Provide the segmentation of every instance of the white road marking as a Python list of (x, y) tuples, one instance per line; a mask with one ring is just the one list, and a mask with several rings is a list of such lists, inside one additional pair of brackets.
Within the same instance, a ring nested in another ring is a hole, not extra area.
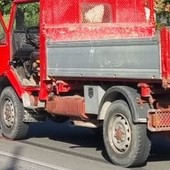
[(65, 167), (53, 165), (39, 161), (32, 159), (21, 156), (20, 156), (6, 152), (2, 151), (0, 151), (0, 155), (3, 156), (9, 157), (17, 159), (31, 163), (32, 163), (42, 166), (53, 169), (60, 170), (70, 170), (72, 169), (63, 168)]

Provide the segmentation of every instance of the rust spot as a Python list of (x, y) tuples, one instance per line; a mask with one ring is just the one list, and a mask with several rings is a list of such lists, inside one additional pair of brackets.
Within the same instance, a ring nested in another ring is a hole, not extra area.
[(88, 118), (86, 114), (85, 113), (85, 105), (84, 98), (80, 96), (67, 96), (63, 97), (54, 97), (53, 100), (47, 101), (46, 105), (46, 109), (49, 113), (59, 115), (73, 117), (78, 117), (82, 119), (86, 119)]
[(151, 131), (155, 131), (153, 132), (160, 131), (169, 131), (170, 129), (170, 109), (168, 108), (166, 109), (154, 109), (149, 112), (147, 117), (148, 119), (148, 129)]

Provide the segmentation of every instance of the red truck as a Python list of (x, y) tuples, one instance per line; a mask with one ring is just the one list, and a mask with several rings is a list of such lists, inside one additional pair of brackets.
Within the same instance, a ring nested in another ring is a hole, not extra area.
[[(0, 15), (0, 123), (2, 132), (5, 137), (12, 140), (24, 138), (27, 134), (29, 123), (34, 122), (42, 121), (48, 118), (56, 122), (63, 122), (68, 120), (72, 125), (93, 128), (103, 128), (103, 137), (106, 150), (110, 159), (114, 164), (126, 167), (142, 165), (146, 161), (150, 151), (151, 145), (148, 134), (165, 131), (170, 131), (170, 32), (169, 28), (165, 26), (158, 30), (156, 28), (156, 23), (153, 0), (39, 0), (13, 0), (11, 10), (9, 24), (5, 22), (2, 13)], [(28, 7), (33, 4), (39, 10), (31, 16), (37, 16), (37, 21), (35, 25), (33, 20), (28, 21), (28, 14), (23, 12)]]

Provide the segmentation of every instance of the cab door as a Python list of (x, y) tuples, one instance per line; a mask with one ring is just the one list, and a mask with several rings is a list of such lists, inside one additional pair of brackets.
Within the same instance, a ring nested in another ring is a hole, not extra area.
[(9, 69), (9, 63), (10, 55), (9, 36), (7, 28), (2, 15), (0, 11), (0, 75), (2, 75), (5, 71)]

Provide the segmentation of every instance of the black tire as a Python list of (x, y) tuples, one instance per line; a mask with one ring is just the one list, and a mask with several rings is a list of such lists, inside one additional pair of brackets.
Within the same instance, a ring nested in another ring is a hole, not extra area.
[(28, 124), (24, 123), (23, 120), (24, 112), (24, 108), (16, 93), (15, 92), (12, 87), (7, 87), (2, 91), (0, 99), (0, 123), (3, 136), (9, 139), (13, 140), (20, 139), (24, 138), (27, 134), (28, 130)]
[(151, 142), (147, 136), (147, 131), (146, 124), (134, 124), (132, 121), (130, 110), (126, 102), (122, 100), (118, 100), (114, 102), (113, 102), (107, 111), (106, 116), (104, 120), (103, 131), (104, 144), (105, 144), (106, 151), (111, 161), (112, 162), (116, 165), (126, 167), (139, 166), (143, 165), (146, 161), (150, 151), (151, 146)]

